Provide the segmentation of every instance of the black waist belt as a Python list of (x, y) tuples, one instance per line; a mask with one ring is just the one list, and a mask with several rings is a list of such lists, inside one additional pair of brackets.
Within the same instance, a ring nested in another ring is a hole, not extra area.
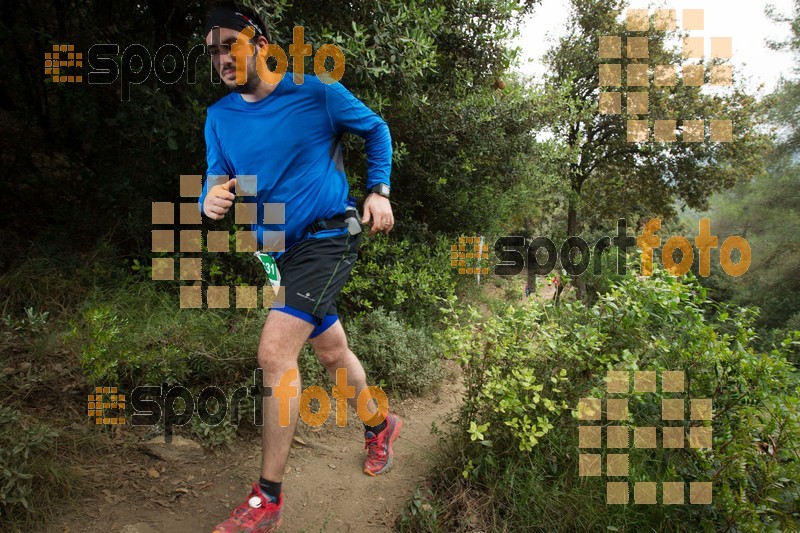
[(307, 232), (313, 234), (324, 230), (339, 229), (348, 227), (344, 214), (334, 216), (329, 219), (320, 219), (309, 225), (306, 229)]

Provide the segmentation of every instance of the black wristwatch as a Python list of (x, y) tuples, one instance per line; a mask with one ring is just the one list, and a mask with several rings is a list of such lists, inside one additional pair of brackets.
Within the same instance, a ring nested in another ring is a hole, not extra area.
[(369, 191), (371, 193), (375, 193), (380, 195), (386, 198), (390, 198), (390, 187), (383, 183), (379, 183), (372, 187)]

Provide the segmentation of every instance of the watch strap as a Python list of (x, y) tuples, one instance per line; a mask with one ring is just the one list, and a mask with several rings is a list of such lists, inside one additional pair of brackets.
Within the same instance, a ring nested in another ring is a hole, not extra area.
[(389, 198), (390, 194), (390, 189), (389, 185), (383, 183), (379, 183), (370, 188), (369, 192), (378, 194), (387, 198)]

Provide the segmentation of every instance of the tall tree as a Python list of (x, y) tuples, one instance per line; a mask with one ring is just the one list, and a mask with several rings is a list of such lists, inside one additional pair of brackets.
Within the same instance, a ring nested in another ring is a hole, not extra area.
[[(655, 14), (651, 11), (646, 31), (632, 31), (624, 22), (626, 2), (622, 0), (572, 0), (568, 32), (545, 56), (550, 70), (543, 87), (545, 107), (541, 110), (548, 125), (546, 129), (563, 147), (561, 161), (568, 198), (567, 235), (578, 235), (582, 219), (609, 223), (618, 217), (637, 213), (647, 217), (670, 217), (678, 203), (697, 208), (705, 207), (710, 195), (751, 177), (760, 168), (764, 137), (757, 132), (758, 108), (754, 99), (740, 86), (734, 74), (732, 86), (713, 91), (692, 84), (682, 67), (692, 62), (703, 66), (704, 80), (709, 83), (711, 62), (684, 59), (677, 30), (655, 30)], [(732, 120), (732, 142), (710, 142), (708, 120)], [(647, 121), (648, 142), (629, 142), (628, 120)], [(657, 120), (674, 120), (676, 128), (669, 127), (664, 133), (675, 132), (676, 142), (659, 142), (655, 140)], [(691, 132), (686, 120), (705, 120), (704, 142), (688, 142)], [(621, 37), (616, 46), (611, 39), (603, 44), (620, 52), (619, 58), (600, 58), (601, 36)], [(600, 82), (601, 64), (620, 65), (609, 68), (613, 79), (617, 68), (622, 75), (616, 80)], [(600, 113), (602, 92), (619, 93), (601, 104), (611, 113)], [(645, 82), (639, 87), (636, 77), (643, 68)], [(656, 68), (657, 65), (675, 66), (675, 70)], [(622, 104), (616, 111), (614, 97)], [(646, 97), (646, 109), (641, 107)]]
[(765, 99), (775, 133), (775, 149), (766, 156), (767, 170), (753, 179), (751, 183), (739, 185), (727, 194), (716, 196), (712, 203), (712, 215), (719, 220), (719, 232), (744, 235), (753, 249), (753, 262), (748, 272), (738, 279), (722, 278), (716, 281), (740, 305), (758, 305), (762, 312), (760, 320), (764, 326), (800, 329), (800, 241), (797, 237), (800, 231), (800, 66), (800, 0), (795, 0), (793, 13), (787, 17), (773, 10), (767, 11), (776, 22), (789, 23), (792, 33), (788, 41), (772, 43), (774, 49), (785, 50), (796, 58), (794, 69), (780, 80), (777, 89)]

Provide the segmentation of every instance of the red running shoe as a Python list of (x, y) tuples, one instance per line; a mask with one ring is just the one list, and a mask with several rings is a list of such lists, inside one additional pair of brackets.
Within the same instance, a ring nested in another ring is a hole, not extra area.
[(392, 465), (392, 445), (399, 435), (402, 425), (402, 420), (396, 415), (388, 413), (386, 420), (387, 424), (386, 428), (377, 435), (367, 431), (365, 437), (365, 447), (368, 451), (367, 457), (364, 463), (364, 473), (373, 476), (381, 475), (389, 470)]
[(281, 523), (281, 511), (283, 504), (283, 494), (281, 494), (277, 504), (271, 502), (261, 491), (258, 484), (254, 483), (253, 488), (246, 501), (236, 508), (229, 518), (215, 527), (212, 533), (271, 533), (277, 530)]

